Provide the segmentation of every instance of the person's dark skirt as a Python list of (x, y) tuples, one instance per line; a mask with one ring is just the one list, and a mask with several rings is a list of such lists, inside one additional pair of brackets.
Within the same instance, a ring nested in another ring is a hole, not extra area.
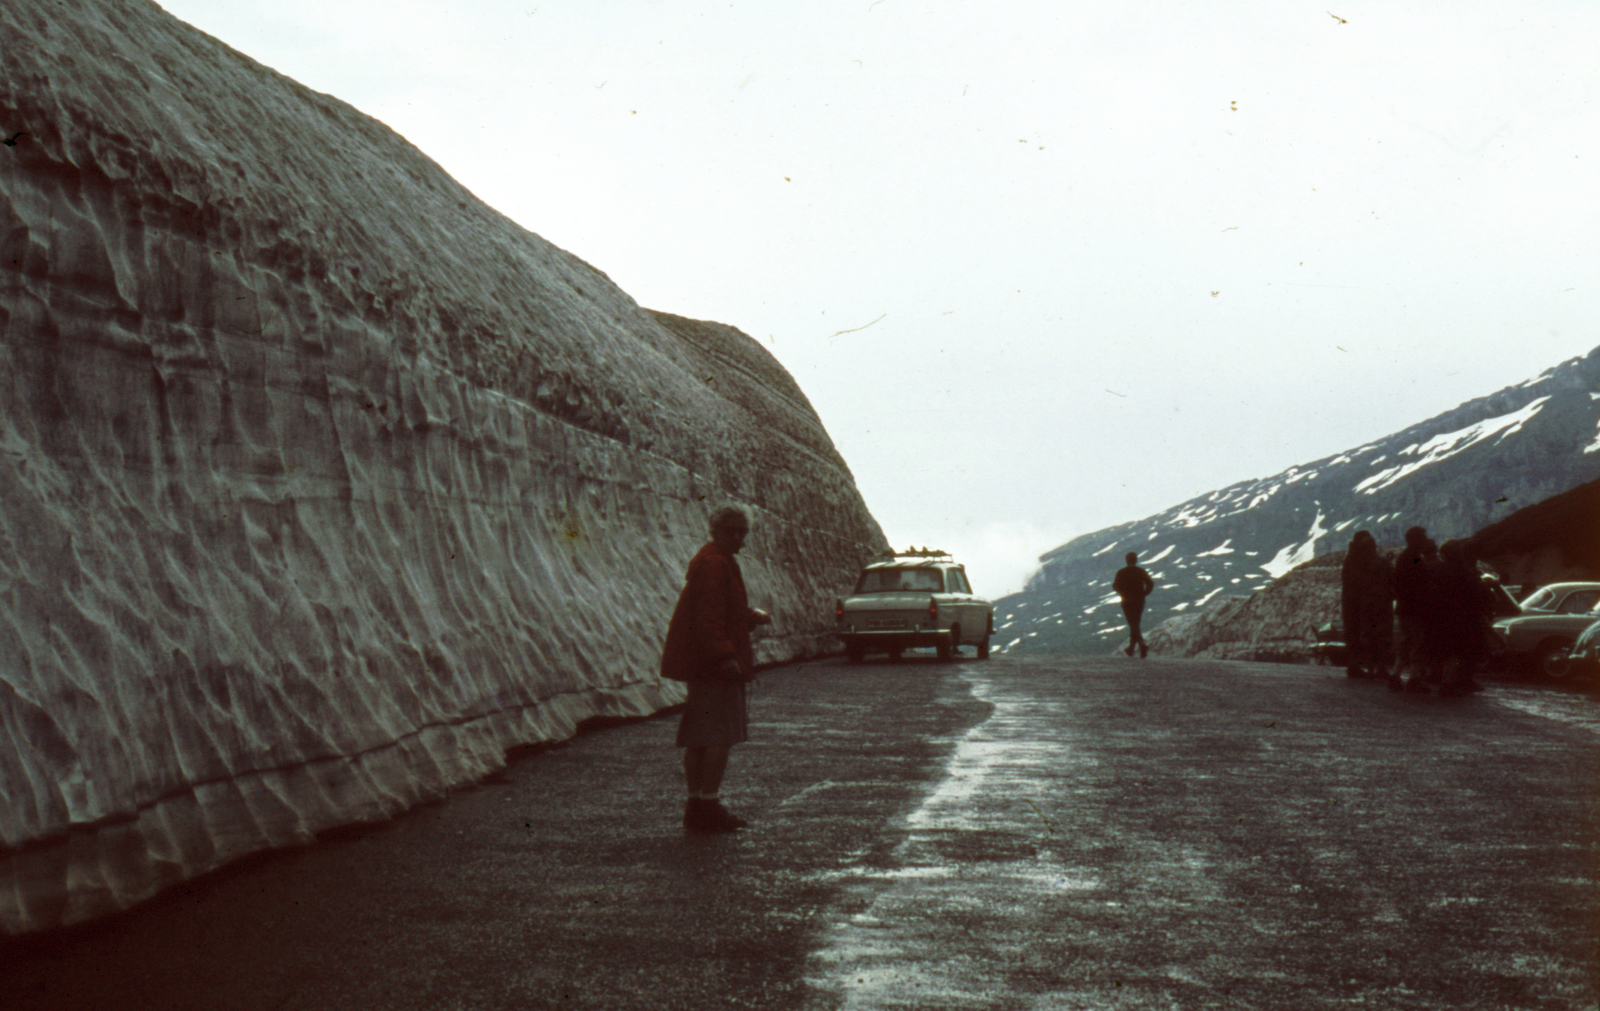
[(728, 747), (748, 740), (745, 683), (739, 682), (705, 681), (688, 681), (688, 697), (677, 732), (676, 747)]

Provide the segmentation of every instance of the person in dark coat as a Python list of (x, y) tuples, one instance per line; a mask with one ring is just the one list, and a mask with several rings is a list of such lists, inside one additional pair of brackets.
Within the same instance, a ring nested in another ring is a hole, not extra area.
[(1441, 561), (1433, 574), (1434, 606), (1434, 645), (1445, 673), (1440, 695), (1459, 696), (1482, 690), (1482, 686), (1471, 676), (1487, 658), (1487, 635), (1494, 616), (1494, 600), (1491, 591), (1485, 586), (1464, 542), (1453, 539), (1440, 548)]
[[(1432, 575), (1426, 546), (1429, 539), (1425, 527), (1413, 526), (1405, 532), (1406, 548), (1396, 560), (1394, 567), (1395, 616), (1398, 624), (1394, 665), (1389, 678), (1389, 686), (1392, 690), (1429, 693), (1425, 678), (1428, 656), (1427, 634), (1432, 614)], [(1409, 671), (1409, 679), (1403, 676)]]
[(670, 620), (661, 662), (661, 677), (687, 682), (688, 695), (675, 742), (682, 749), (687, 795), (683, 825), (691, 831), (729, 832), (748, 824), (721, 806), (719, 791), (732, 746), (747, 740), (746, 683), (755, 677), (751, 630), (772, 620), (766, 612), (749, 607), (745, 585), (735, 557), (749, 533), (749, 521), (741, 509), (725, 506), (710, 517), (711, 539), (690, 561), (686, 581)]
[(1362, 651), (1362, 668), (1381, 678), (1393, 660), (1394, 636), (1395, 567), (1374, 545), (1373, 554), (1360, 584), (1359, 601), (1359, 634)]
[(1361, 603), (1364, 583), (1378, 554), (1376, 542), (1370, 531), (1359, 530), (1352, 537), (1341, 568), (1340, 618), (1346, 652), (1347, 676), (1357, 678), (1377, 676), (1365, 666), (1366, 655), (1362, 640)]
[(1122, 608), (1129, 627), (1130, 640), (1125, 652), (1130, 658), (1137, 647), (1143, 659), (1148, 653), (1148, 647), (1142, 637), (1141, 622), (1145, 599), (1154, 589), (1153, 580), (1147, 571), (1137, 565), (1137, 552), (1128, 552), (1125, 556), (1126, 565), (1116, 573), (1112, 585), (1113, 590), (1120, 595)]
[(1424, 612), (1423, 621), (1425, 630), (1420, 655), (1423, 684), (1434, 685), (1441, 683), (1446, 658), (1442, 631), (1440, 627), (1441, 617), (1440, 603), (1437, 596), (1438, 580), (1438, 570), (1441, 563), (1439, 544), (1430, 537), (1423, 544), (1424, 567), (1429, 575), (1429, 591)]

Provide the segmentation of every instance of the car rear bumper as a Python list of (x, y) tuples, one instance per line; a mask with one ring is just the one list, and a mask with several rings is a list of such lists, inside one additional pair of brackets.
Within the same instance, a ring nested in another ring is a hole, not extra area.
[(1325, 658), (1332, 663), (1338, 663), (1345, 662), (1349, 652), (1347, 646), (1344, 642), (1323, 640), (1310, 644), (1309, 651), (1312, 656), (1320, 658)]
[(935, 629), (920, 630), (864, 631), (838, 631), (833, 634), (842, 640), (847, 650), (858, 650), (864, 652), (886, 652), (914, 648), (936, 647), (950, 641), (949, 632)]

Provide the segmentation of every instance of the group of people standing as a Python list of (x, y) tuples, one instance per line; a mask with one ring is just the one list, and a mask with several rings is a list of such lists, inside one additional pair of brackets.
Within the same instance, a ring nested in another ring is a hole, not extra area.
[(1413, 526), (1405, 532), (1406, 547), (1392, 562), (1382, 553), (1370, 531), (1356, 531), (1348, 547), (1341, 571), (1341, 614), (1347, 651), (1347, 676), (1386, 679), (1391, 690), (1428, 694), (1436, 684), (1441, 695), (1465, 695), (1482, 689), (1472, 676), (1487, 658), (1487, 632), (1493, 616), (1493, 599), (1463, 541), (1455, 540), (1438, 547), (1423, 527)]

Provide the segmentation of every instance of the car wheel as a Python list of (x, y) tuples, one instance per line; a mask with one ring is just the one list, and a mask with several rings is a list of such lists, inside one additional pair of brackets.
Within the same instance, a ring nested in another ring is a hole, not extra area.
[(1566, 677), (1570, 680), (1594, 680), (1600, 673), (1600, 662), (1593, 660), (1581, 660), (1569, 657)]
[(989, 637), (985, 636), (977, 645), (977, 659), (988, 659), (990, 652), (990, 644)]
[(902, 659), (903, 649), (897, 649), (893, 649), (888, 652), (888, 657), (891, 662), (898, 662)]
[(959, 625), (953, 625), (950, 631), (948, 639), (937, 644), (936, 649), (937, 655), (940, 660), (949, 660), (959, 647), (960, 639)]
[(849, 663), (860, 663), (864, 659), (865, 651), (863, 647), (852, 645), (846, 649), (846, 658)]
[(1557, 637), (1553, 637), (1540, 643), (1534, 653), (1534, 665), (1536, 672), (1547, 679), (1556, 680), (1565, 679), (1570, 671), (1569, 656), (1573, 641)]

